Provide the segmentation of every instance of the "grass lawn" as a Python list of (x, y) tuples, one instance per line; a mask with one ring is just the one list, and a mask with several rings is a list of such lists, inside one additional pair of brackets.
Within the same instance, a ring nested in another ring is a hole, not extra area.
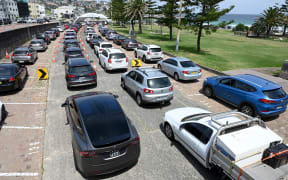
[[(173, 36), (173, 41), (169, 41), (168, 28), (162, 28), (163, 35), (155, 33), (156, 27), (158, 32), (160, 31), (160, 27), (153, 26), (154, 32), (150, 31), (150, 26), (144, 26), (143, 34), (137, 34), (137, 40), (143, 43), (159, 45), (166, 52), (168, 52), (177, 56), (181, 56), (189, 58), (195, 62), (208, 67), (221, 71), (236, 69), (247, 68), (270, 67), (280, 67), (285, 59), (288, 59), (288, 42), (282, 42), (273, 40), (257, 39), (238, 36), (233, 35), (233, 32), (225, 30), (218, 30), (217, 32), (210, 35), (203, 35), (201, 42), (201, 53), (196, 53), (196, 41), (197, 36), (192, 32), (185, 30), (181, 32), (180, 45), (178, 53), (175, 51), (176, 37), (176, 29), (174, 29)], [(112, 26), (112, 28), (121, 34), (128, 36), (128, 28), (125, 28), (117, 26)]]

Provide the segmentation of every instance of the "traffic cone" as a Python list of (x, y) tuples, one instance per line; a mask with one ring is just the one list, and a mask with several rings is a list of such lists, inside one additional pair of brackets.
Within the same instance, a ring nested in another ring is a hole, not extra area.
[(6, 53), (5, 58), (8, 59), (9, 59), (9, 54), (7, 50), (6, 49)]
[(89, 56), (87, 54), (86, 58), (89, 60)]
[(96, 63), (93, 63), (93, 68), (96, 72), (97, 70), (97, 68)]
[(52, 62), (55, 63), (56, 61), (55, 57), (53, 57)]

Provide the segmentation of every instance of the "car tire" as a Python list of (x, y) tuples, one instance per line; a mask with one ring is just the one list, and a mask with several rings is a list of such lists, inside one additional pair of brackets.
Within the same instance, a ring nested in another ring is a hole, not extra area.
[(137, 57), (137, 52), (135, 50), (134, 55), (136, 59)]
[(212, 90), (211, 86), (207, 86), (209, 85), (205, 86), (203, 90), (205, 95), (209, 98), (212, 98), (214, 95), (213, 88)]
[(166, 137), (172, 141), (174, 140), (174, 135), (173, 131), (171, 127), (168, 123), (165, 123), (164, 128), (164, 132), (166, 136)]
[(125, 83), (123, 79), (121, 79), (121, 86), (125, 91), (126, 87)]
[(4, 105), (2, 105), (1, 116), (0, 123), (1, 123), (5, 120), (7, 113)]
[(146, 57), (144, 55), (142, 58), (142, 62), (147, 63), (146, 61)]
[(244, 104), (240, 106), (239, 111), (247, 115), (252, 117), (256, 116), (256, 113), (254, 109), (251, 105), (247, 104)]
[(76, 157), (75, 152), (72, 144), (73, 157), (74, 163), (74, 165), (76, 170), (79, 171), (79, 168), (76, 161)]
[(163, 72), (162, 67), (159, 63), (158, 68), (158, 70), (159, 68), (161, 72), (162, 70)]
[(136, 103), (140, 106), (144, 105), (143, 104), (142, 98), (140, 94), (137, 93), (136, 98)]
[(179, 81), (179, 77), (178, 73), (174, 73), (174, 77), (175, 81)]
[(24, 84), (22, 80), (19, 80), (18, 83), (18, 90), (22, 90), (24, 88)]

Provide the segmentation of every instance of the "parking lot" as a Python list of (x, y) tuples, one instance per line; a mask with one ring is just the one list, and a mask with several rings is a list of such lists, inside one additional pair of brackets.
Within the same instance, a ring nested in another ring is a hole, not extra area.
[[(64, 58), (62, 50), (62, 43), (59, 41), (61, 37), (51, 43), (48, 50), (43, 53), (39, 53), (39, 60), (33, 65), (29, 65), (28, 68), (30, 76), (23, 90), (19, 92), (8, 93), (1, 93), (1, 101), (5, 103), (9, 114), (5, 122), (0, 131), (0, 142), (4, 148), (0, 148), (0, 179), (13, 179), (17, 176), (21, 179), (41, 179), (43, 174), (43, 180), (66, 179), (83, 179), (81, 175), (76, 171), (74, 166), (69, 125), (66, 125), (66, 115), (64, 109), (60, 106), (68, 96), (83, 92), (96, 91), (105, 91), (120, 95), (118, 99), (123, 109), (135, 126), (140, 135), (141, 151), (139, 162), (133, 167), (112, 175), (100, 177), (102, 178), (123, 179), (220, 179), (222, 175), (214, 170), (206, 169), (178, 143), (169, 141), (163, 133), (161, 129), (162, 118), (165, 112), (172, 109), (187, 106), (200, 107), (215, 112), (223, 112), (234, 108), (218, 100), (208, 98), (201, 93), (202, 83), (208, 77), (216, 75), (204, 70), (202, 78), (196, 81), (182, 82), (174, 81), (172, 77), (170, 79), (174, 86), (174, 98), (169, 105), (162, 106), (156, 105), (148, 105), (140, 108), (132, 97), (120, 87), (120, 77), (123, 72), (119, 71), (107, 73), (100, 67), (99, 61), (94, 52), (86, 42), (84, 32), (81, 32), (81, 38), (85, 45), (89, 59), (97, 64), (98, 87), (75, 88), (69, 91), (66, 86), (64, 67)], [(276, 118), (266, 120), (267, 125), (274, 131), (284, 138), (286, 144), (288, 141), (288, 134), (286, 130), (288, 127), (287, 117), (288, 113), (286, 112)], [(37, 78), (36, 69), (43, 66), (49, 69), (49, 81), (39, 81)], [(134, 57), (133, 51), (127, 51), (122, 49), (131, 61)], [(151, 67), (157, 65), (143, 63), (143, 67)], [(52, 64), (52, 56), (55, 55), (56, 62)], [(114, 47), (120, 47), (115, 44)], [(54, 53), (56, 48), (57, 54)]]

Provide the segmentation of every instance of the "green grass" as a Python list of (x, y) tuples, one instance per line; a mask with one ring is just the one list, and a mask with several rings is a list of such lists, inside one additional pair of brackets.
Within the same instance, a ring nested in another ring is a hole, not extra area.
[[(153, 33), (150, 29), (150, 25), (144, 26), (143, 34), (137, 34), (137, 40), (143, 43), (160, 45), (164, 51), (175, 55), (189, 58), (195, 62), (208, 67), (221, 71), (236, 69), (247, 68), (270, 67), (280, 67), (285, 59), (287, 59), (288, 53), (288, 41), (281, 42), (268, 39), (257, 39), (238, 36), (233, 35), (233, 32), (225, 30), (218, 30), (217, 32), (210, 35), (203, 35), (201, 42), (201, 52), (197, 54), (196, 47), (196, 33), (184, 30), (181, 33), (179, 52), (175, 52), (176, 36), (176, 29), (173, 29), (173, 40), (169, 42), (168, 28), (164, 27), (162, 29), (163, 34), (161, 35), (159, 26), (153, 26)], [(113, 29), (124, 35), (128, 35), (128, 28), (125, 28), (117, 26), (112, 26)]]

